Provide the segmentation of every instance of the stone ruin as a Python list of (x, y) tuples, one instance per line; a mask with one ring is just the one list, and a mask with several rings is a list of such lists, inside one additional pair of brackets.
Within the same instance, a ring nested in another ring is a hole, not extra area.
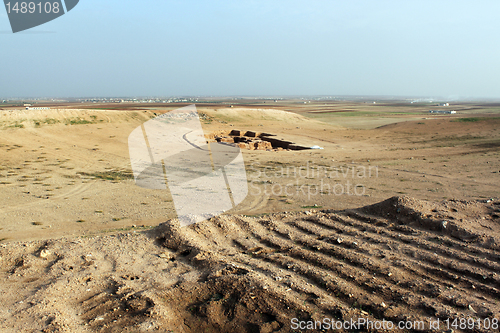
[(273, 134), (248, 131), (232, 130), (229, 132), (223, 132), (223, 131), (209, 135), (208, 139), (212, 141), (235, 144), (242, 149), (274, 151), (293, 150), (303, 150), (311, 148), (298, 145), (292, 142), (273, 138)]

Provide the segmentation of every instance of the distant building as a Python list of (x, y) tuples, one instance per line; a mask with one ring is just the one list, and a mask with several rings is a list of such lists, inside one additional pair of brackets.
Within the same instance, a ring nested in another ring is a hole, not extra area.
[(436, 114), (456, 114), (456, 111), (446, 110), (429, 110), (429, 113)]
[(437, 105), (439, 106), (449, 106), (449, 103), (441, 103), (439, 104)]

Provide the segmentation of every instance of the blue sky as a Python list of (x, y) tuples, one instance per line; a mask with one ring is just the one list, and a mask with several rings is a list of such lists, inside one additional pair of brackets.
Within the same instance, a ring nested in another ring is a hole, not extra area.
[(57, 97), (108, 96), (241, 95), (370, 95), (441, 96), (447, 98), (500, 98), (500, 19), (500, 1), (350, 0), (266, 0), (262, 1), (142, 0), (80, 0), (79, 4), (69, 13), (51, 22), (24, 32), (12, 34), (5, 9), (0, 8), (0, 97)]

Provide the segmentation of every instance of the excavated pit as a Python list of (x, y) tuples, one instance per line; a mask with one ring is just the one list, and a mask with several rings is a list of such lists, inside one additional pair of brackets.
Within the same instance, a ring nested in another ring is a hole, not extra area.
[(233, 130), (229, 131), (222, 131), (210, 134), (208, 137), (209, 141), (216, 142), (233, 143), (242, 149), (255, 150), (277, 151), (292, 150), (303, 150), (310, 149), (310, 147), (301, 146), (294, 143), (294, 142), (273, 138), (273, 137), (277, 135), (261, 132)]

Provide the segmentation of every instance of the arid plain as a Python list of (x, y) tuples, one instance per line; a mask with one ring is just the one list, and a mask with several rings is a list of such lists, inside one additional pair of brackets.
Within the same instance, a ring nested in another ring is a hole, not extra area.
[[(293, 332), (291, 319), (316, 320), (326, 317), (344, 320), (364, 317), (372, 320), (415, 321), (441, 320), (441, 331), (449, 329), (442, 322), (461, 318), (492, 321), (500, 311), (500, 197), (500, 105), (492, 103), (463, 103), (441, 108), (432, 103), (410, 103), (399, 101), (357, 101), (242, 100), (196, 104), (207, 138), (223, 137), (234, 130), (271, 134), (274, 138), (306, 147), (318, 146), (324, 149), (285, 150), (243, 150), (249, 187), (248, 197), (235, 209), (211, 220), (184, 228), (177, 226), (172, 199), (168, 191), (143, 189), (134, 184), (127, 142), (130, 131), (148, 120), (186, 104), (91, 104), (75, 103), (42, 105), (51, 109), (0, 108), (0, 231), (1, 295), (0, 326), (4, 332), (204, 332)], [(456, 110), (457, 114), (431, 114), (428, 110)], [(473, 331), (492, 331), (475, 326)]]

